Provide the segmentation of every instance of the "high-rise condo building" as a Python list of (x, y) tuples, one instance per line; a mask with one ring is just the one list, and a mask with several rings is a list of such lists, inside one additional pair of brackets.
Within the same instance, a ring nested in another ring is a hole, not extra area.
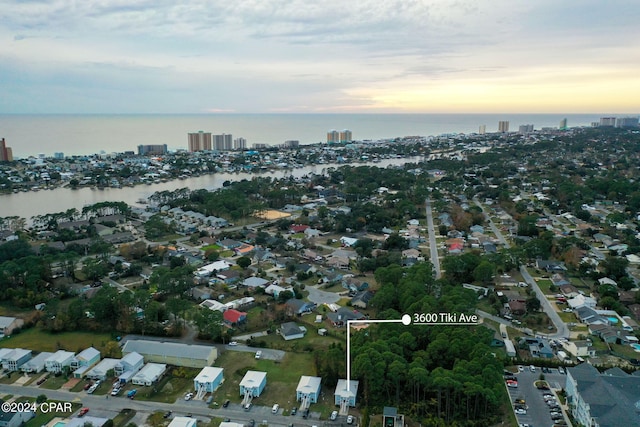
[(339, 135), (339, 139), (341, 143), (351, 142), (353, 140), (352, 133), (350, 130), (345, 129), (345, 130), (340, 131)]
[(166, 144), (161, 145), (138, 145), (138, 155), (165, 155), (168, 151)]
[(299, 140), (288, 140), (284, 142), (284, 147), (287, 148), (295, 148), (299, 147)]
[(220, 135), (213, 135), (213, 143), (215, 150), (222, 151), (230, 151), (233, 146), (233, 140), (231, 134), (222, 134)]
[(638, 117), (624, 117), (622, 118), (618, 118), (616, 121), (616, 127), (621, 128), (637, 128), (639, 125), (639, 121)]
[(616, 118), (614, 117), (603, 117), (601, 118), (600, 119), (599, 126), (611, 126), (611, 127), (615, 126), (616, 122)]
[(564, 130), (568, 129), (567, 124), (567, 118), (565, 118), (561, 120), (559, 124), (559, 128), (560, 130)]
[(499, 121), (498, 126), (498, 131), (502, 133), (503, 133), (509, 132), (509, 121)]
[(4, 138), (3, 137), (0, 141), (0, 161), (6, 161), (8, 162), (13, 161), (12, 148), (6, 146), (6, 142)]
[(520, 125), (519, 128), (519, 132), (520, 134), (524, 134), (533, 132), (534, 128), (534, 125), (532, 124), (528, 124), (524, 125)]
[(206, 132), (200, 131), (196, 133), (188, 133), (188, 152), (206, 151), (210, 151), (212, 147), (211, 132)]
[(479, 126), (479, 134), (482, 135), (486, 134), (486, 124), (485, 126), (484, 124)]
[(327, 143), (331, 144), (332, 143), (337, 143), (340, 141), (339, 138), (339, 132), (336, 130), (332, 130), (327, 132)]
[(246, 149), (247, 145), (247, 142), (245, 138), (240, 137), (234, 140), (234, 149), (238, 150), (242, 150)]

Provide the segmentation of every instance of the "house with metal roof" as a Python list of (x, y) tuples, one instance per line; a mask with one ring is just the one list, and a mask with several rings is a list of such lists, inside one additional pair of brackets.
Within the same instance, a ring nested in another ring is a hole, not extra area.
[[(91, 368), (86, 371), (85, 377), (89, 379), (105, 381), (107, 377), (109, 372), (109, 371), (113, 371), (120, 361), (119, 359), (109, 358), (103, 358), (98, 364)], [(75, 371), (74, 374), (75, 377)]]
[(138, 373), (134, 375), (131, 379), (132, 384), (145, 386), (149, 386), (157, 382), (162, 376), (166, 372), (167, 366), (166, 364), (152, 363), (147, 363)]
[(63, 350), (59, 350), (53, 354), (45, 360), (45, 368), (47, 372), (54, 373), (62, 372), (65, 367), (69, 367), (75, 355), (75, 353)]
[(355, 407), (356, 405), (357, 392), (359, 383), (359, 381), (351, 380), (348, 384), (346, 379), (339, 379), (334, 393), (334, 403), (341, 407), (341, 413), (343, 407)]
[(266, 372), (248, 370), (240, 383), (240, 387), (239, 391), (241, 396), (245, 396), (249, 395), (252, 397), (259, 397), (263, 391), (266, 386), (267, 380), (266, 378), (267, 374)]
[(10, 349), (10, 351), (2, 356), (0, 360), (3, 369), (9, 371), (13, 372), (18, 371), (21, 366), (32, 358), (32, 352), (33, 351), (19, 348), (14, 349)]
[(123, 346), (122, 351), (125, 356), (130, 353), (136, 352), (143, 356), (146, 362), (164, 363), (169, 365), (200, 368), (212, 365), (217, 357), (217, 350), (215, 346), (195, 345), (160, 341), (138, 340), (128, 340)]
[[(169, 423), (168, 427), (196, 427), (197, 425), (197, 419), (192, 417), (189, 417), (177, 416), (172, 418), (171, 422)], [(221, 425), (222, 427), (222, 422)]]
[(24, 323), (24, 321), (15, 317), (0, 316), (0, 338), (5, 335), (11, 335), (13, 331), (17, 328), (21, 327)]
[(125, 355), (120, 359), (118, 364), (114, 368), (114, 372), (120, 382), (120, 383), (124, 384), (130, 381), (133, 376), (144, 366), (144, 360), (143, 356), (138, 353), (134, 351)]
[(302, 327), (298, 325), (294, 322), (286, 322), (281, 325), (278, 331), (281, 336), (286, 340), (290, 340), (303, 338), (306, 332), (306, 328)]
[(218, 367), (213, 367), (207, 366), (202, 369), (194, 379), (194, 390), (196, 390), (196, 399), (200, 399), (207, 393), (212, 393), (217, 390), (224, 380), (223, 369)]
[(28, 361), (20, 367), (20, 370), (25, 373), (38, 373), (45, 369), (45, 363), (46, 359), (50, 357), (54, 353), (46, 352), (42, 352), (37, 355)]
[(78, 354), (74, 357), (71, 363), (70, 367), (74, 370), (73, 374), (74, 378), (80, 378), (94, 365), (100, 361), (100, 352), (96, 349), (92, 347), (89, 347)]
[[(321, 377), (305, 376), (301, 376), (298, 385), (296, 389), (296, 400), (302, 402), (301, 409), (311, 403), (317, 403), (320, 395), (321, 389)], [(308, 401), (307, 405), (303, 404)]]

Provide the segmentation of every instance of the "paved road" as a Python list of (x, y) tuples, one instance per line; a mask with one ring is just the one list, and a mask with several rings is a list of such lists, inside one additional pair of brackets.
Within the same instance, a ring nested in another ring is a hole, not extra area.
[[(552, 334), (537, 334), (552, 338), (569, 337), (569, 331), (565, 323), (561, 319), (533, 278), (528, 272), (525, 266), (521, 266), (520, 271), (525, 282), (529, 284), (536, 294), (537, 298), (540, 300), (542, 309), (548, 316), (556, 328), (556, 332)], [(499, 230), (491, 220), (489, 215), (485, 212), (484, 214), (498, 240), (503, 244), (505, 248), (510, 248), (510, 245)], [(474, 198), (475, 204), (485, 211), (478, 200)]]
[[(256, 353), (257, 351), (261, 351), (261, 358), (270, 360), (281, 361), (284, 357), (286, 355), (285, 351), (272, 349), (264, 348), (253, 347), (241, 344), (237, 344), (239, 345), (233, 346), (228, 345), (224, 347), (228, 351), (232, 351), (247, 352)], [(254, 333), (253, 335), (254, 337), (266, 335), (267, 334), (261, 334), (259, 335)], [(234, 338), (240, 339), (238, 336)]]
[(429, 239), (430, 253), (430, 260), (434, 267), (436, 280), (441, 277), (441, 269), (439, 260), (437, 244), (434, 224), (433, 220), (433, 216), (430, 199), (426, 199), (426, 207), (427, 227)]
[(132, 409), (140, 413), (150, 414), (157, 411), (165, 412), (171, 410), (174, 416), (190, 414), (202, 420), (209, 419), (213, 417), (228, 418), (236, 422), (248, 423), (250, 419), (255, 419), (258, 424), (265, 419), (269, 425), (280, 426), (286, 426), (292, 422), (297, 425), (310, 426), (318, 424), (319, 413), (312, 412), (310, 418), (305, 420), (300, 416), (290, 417), (281, 415), (282, 411), (278, 414), (271, 414), (271, 408), (272, 402), (263, 402), (255, 401), (256, 405), (249, 411), (244, 411), (239, 404), (232, 404), (227, 408), (218, 407), (211, 410), (203, 401), (189, 401), (179, 400), (172, 404), (135, 400), (131, 400), (124, 397), (111, 397), (107, 399), (102, 396), (88, 395), (84, 392), (72, 392), (60, 390), (46, 390), (35, 387), (0, 384), (0, 394), (9, 394), (16, 396), (36, 397), (44, 393), (48, 399), (66, 402), (76, 402), (90, 408), (90, 415), (107, 417), (112, 418), (123, 409)]
[(305, 289), (309, 292), (308, 297), (309, 301), (313, 302), (319, 305), (327, 303), (334, 303), (340, 300), (340, 296), (338, 293), (325, 291), (321, 290), (314, 286), (306, 286)]
[(503, 324), (510, 327), (518, 330), (528, 335), (533, 335), (533, 330), (527, 328), (523, 328), (515, 325), (511, 322), (507, 320), (497, 316), (495, 316), (481, 310), (476, 309), (475, 313), (479, 315), (479, 316), (483, 318), (492, 320), (500, 324)]

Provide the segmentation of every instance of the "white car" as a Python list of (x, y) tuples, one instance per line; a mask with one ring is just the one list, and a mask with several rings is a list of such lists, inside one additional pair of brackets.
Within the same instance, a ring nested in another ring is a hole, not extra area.
[(236, 346), (239, 344), (235, 341), (232, 341), (227, 345), (232, 346)]
[(348, 415), (346, 420), (347, 424), (353, 424), (354, 418), (352, 415)]
[(255, 355), (255, 359), (260, 359), (262, 354), (262, 353), (260, 350), (256, 352)]
[(524, 367), (522, 366), (518, 366), (518, 370), (519, 372), (523, 372), (524, 371)]
[(524, 409), (520, 408), (516, 409), (515, 408), (515, 413), (519, 415), (526, 415), (527, 413), (528, 412)]
[(334, 421), (336, 420), (338, 415), (338, 411), (335, 411), (335, 410), (331, 413), (330, 418), (331, 419), (329, 420)]
[(279, 403), (278, 405), (277, 403), (273, 405), (272, 410), (272, 414), (277, 414), (277, 413), (279, 409)]
[(186, 394), (184, 399), (186, 400), (184, 401), (188, 401), (192, 399), (194, 395), (192, 395), (194, 394), (190, 392)]

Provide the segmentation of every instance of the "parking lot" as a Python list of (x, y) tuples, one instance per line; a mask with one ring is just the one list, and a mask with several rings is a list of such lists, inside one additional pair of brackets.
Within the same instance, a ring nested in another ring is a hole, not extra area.
[[(559, 422), (552, 419), (551, 414), (550, 405), (545, 401), (544, 394), (551, 395), (557, 398), (556, 392), (565, 387), (566, 379), (566, 375), (560, 374), (557, 369), (552, 369), (547, 373), (543, 373), (540, 368), (536, 368), (536, 372), (531, 372), (528, 366), (524, 366), (522, 372), (518, 372), (515, 376), (518, 381), (518, 388), (509, 387), (508, 389), (514, 408), (524, 406), (527, 413), (519, 414), (516, 411), (516, 417), (520, 425), (526, 425), (538, 427), (544, 427), (551, 426)], [(537, 388), (534, 383), (539, 379), (541, 374), (543, 374), (551, 389), (552, 390), (541, 390)], [(525, 404), (519, 404), (515, 402), (520, 399), (524, 400)], [(565, 417), (565, 422), (568, 422)]]

